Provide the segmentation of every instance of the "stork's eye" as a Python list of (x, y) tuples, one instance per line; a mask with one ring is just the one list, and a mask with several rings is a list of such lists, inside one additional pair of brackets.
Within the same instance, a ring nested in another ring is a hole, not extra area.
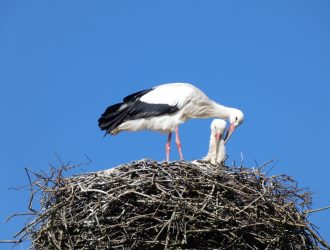
[(238, 117), (236, 117), (235, 120), (236, 122), (238, 119)]

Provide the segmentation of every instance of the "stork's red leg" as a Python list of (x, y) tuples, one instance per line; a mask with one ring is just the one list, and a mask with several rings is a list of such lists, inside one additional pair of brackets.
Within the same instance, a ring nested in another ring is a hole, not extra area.
[(166, 144), (166, 161), (169, 162), (170, 149), (170, 145), (172, 136), (172, 133), (170, 133), (169, 132), (168, 137)]
[(183, 156), (182, 151), (181, 142), (179, 136), (178, 128), (177, 126), (175, 130), (176, 134), (176, 142), (178, 150), (180, 156), (180, 160), (183, 160)]

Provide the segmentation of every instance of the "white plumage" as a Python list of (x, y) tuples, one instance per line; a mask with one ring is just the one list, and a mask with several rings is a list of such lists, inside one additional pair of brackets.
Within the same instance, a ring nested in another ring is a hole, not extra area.
[(211, 129), (208, 154), (203, 158), (203, 160), (211, 162), (213, 164), (224, 164), (226, 157), (226, 152), (225, 148), (224, 135), (226, 127), (226, 123), (224, 120), (218, 119), (214, 119), (211, 124), (210, 129)]
[(168, 133), (168, 137), (166, 145), (166, 160), (169, 160), (170, 143), (172, 132), (176, 132), (176, 142), (180, 155), (180, 159), (183, 159), (180, 141), (178, 131), (178, 125), (191, 118), (208, 118), (212, 117), (226, 119), (231, 123), (227, 138), (228, 139), (236, 127), (244, 121), (244, 115), (240, 110), (221, 105), (208, 98), (203, 92), (191, 84), (185, 83), (169, 83), (161, 85), (129, 95), (123, 99), (123, 103), (119, 103), (108, 107), (99, 120), (99, 127), (108, 133), (113, 135), (123, 131), (151, 130)]

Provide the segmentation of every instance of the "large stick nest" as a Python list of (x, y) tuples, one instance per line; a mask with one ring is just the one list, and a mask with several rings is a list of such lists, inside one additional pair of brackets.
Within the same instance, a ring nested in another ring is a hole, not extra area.
[(201, 162), (192, 163), (183, 161), (170, 163), (142, 160), (119, 166), (111, 170), (77, 175), (70, 178), (64, 178), (61, 170), (54, 170), (50, 176), (38, 175), (36, 180), (30, 184), (41, 191), (41, 207), (32, 220), (18, 234), (22, 239), (31, 238), (33, 249), (233, 249), (314, 249), (327, 248), (326, 244), (318, 235), (307, 218), (311, 195), (305, 190), (298, 189), (295, 181), (284, 175), (273, 176), (269, 177), (262, 173), (260, 168), (256, 169), (220, 167)]

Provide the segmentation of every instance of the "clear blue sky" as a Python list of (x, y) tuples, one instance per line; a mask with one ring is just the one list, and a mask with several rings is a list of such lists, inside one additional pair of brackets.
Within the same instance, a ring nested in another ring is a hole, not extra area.
[[(272, 174), (284, 173), (293, 176), (301, 187), (309, 188), (314, 193), (314, 208), (330, 205), (330, 146), (330, 2), (325, 0), (315, 1), (191, 1), (39, 1), (0, 1), (0, 112), (1, 116), (0, 145), (2, 172), (0, 176), (1, 207), (0, 212), (0, 239), (8, 239), (23, 226), (23, 221), (18, 219), (6, 224), (1, 222), (11, 213), (25, 211), (28, 203), (28, 192), (8, 190), (28, 183), (24, 170), (25, 166), (35, 171), (47, 170), (50, 164), (58, 164), (55, 152), (66, 162), (78, 163), (85, 160), (85, 153), (93, 160), (92, 164), (80, 171), (96, 171), (143, 158), (163, 160), (166, 136), (153, 132), (122, 133), (117, 136), (102, 138), (103, 134), (97, 126), (97, 120), (106, 107), (117, 102), (132, 92), (168, 82), (189, 82), (195, 84), (213, 99), (223, 104), (244, 110), (246, 120), (233, 136), (228, 144), (229, 163), (234, 160), (239, 161), (242, 152), (247, 166), (253, 167), (256, 161), (260, 164), (272, 159), (279, 160)], [(199, 159), (207, 153), (210, 120), (190, 120), (181, 127), (184, 157), (188, 160)], [(330, 210), (311, 216), (312, 221), (320, 227), (321, 234), (330, 242)], [(174, 144), (171, 159), (179, 159)], [(7, 249), (9, 245), (0, 245), (0, 248)]]

